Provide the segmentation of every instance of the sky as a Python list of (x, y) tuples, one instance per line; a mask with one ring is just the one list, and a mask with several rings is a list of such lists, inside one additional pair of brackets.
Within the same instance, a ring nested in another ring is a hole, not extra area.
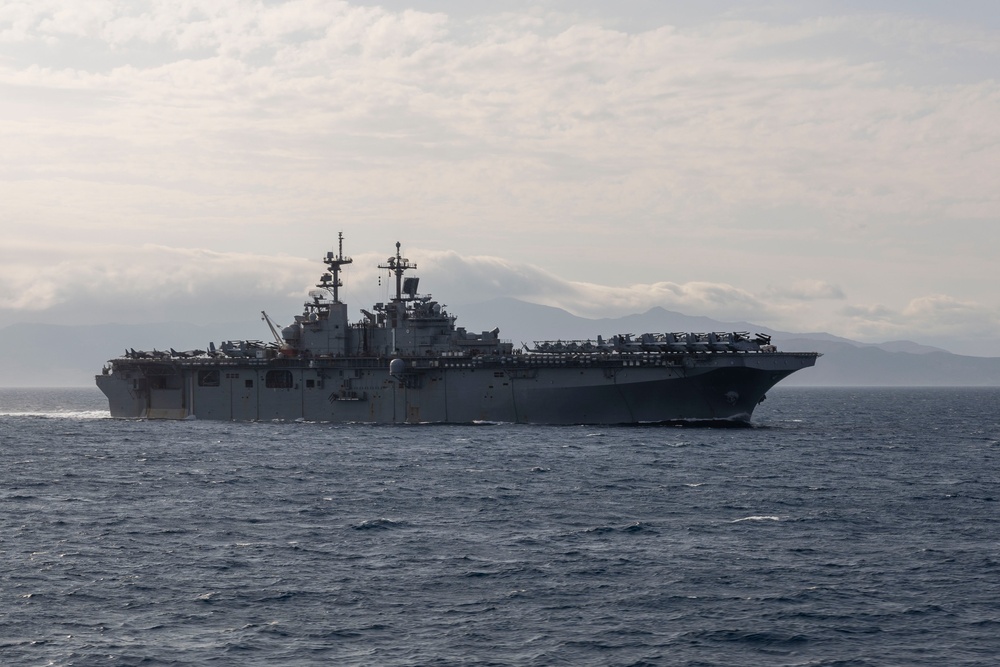
[(387, 295), (376, 265), (401, 248), (418, 267), (422, 286), (461, 318), (460, 305), (507, 295), (598, 319), (657, 307), (724, 320), (744, 320), (790, 332), (826, 332), (870, 343), (906, 339), (978, 356), (1000, 356), (1000, 83), (1000, 5), (992, 2), (631, 0), (391, 1), (278, 0), (5, 0), (0, 7), (0, 324), (203, 323), (253, 319), (264, 308), (279, 323), (292, 320), (342, 230), (345, 253), (353, 256), (341, 295), (356, 311)]

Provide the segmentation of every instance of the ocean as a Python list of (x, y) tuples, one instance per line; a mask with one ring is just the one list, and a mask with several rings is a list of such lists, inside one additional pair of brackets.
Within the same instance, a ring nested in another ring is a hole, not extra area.
[(157, 422), (112, 420), (97, 389), (0, 390), (0, 595), (0, 663), (7, 665), (611, 665), (770, 666), (997, 665), (1000, 652), (1000, 388), (830, 389), (776, 388), (759, 408), (752, 428), (465, 426), (385, 426), (302, 423)]

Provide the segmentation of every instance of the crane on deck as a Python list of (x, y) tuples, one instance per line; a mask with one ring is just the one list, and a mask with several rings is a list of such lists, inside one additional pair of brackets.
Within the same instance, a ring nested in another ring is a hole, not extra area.
[(275, 325), (263, 309), (261, 312), (262, 316), (262, 320), (266, 322), (277, 344), (280, 346), (284, 343)]

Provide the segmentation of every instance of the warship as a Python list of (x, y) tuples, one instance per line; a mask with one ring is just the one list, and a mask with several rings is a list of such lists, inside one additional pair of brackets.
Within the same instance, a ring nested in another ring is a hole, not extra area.
[(441, 423), (628, 424), (694, 422), (749, 423), (753, 412), (770, 388), (793, 372), (814, 365), (819, 354), (778, 352), (767, 335), (736, 332), (619, 334), (587, 340), (534, 341), (531, 347), (500, 339), (500, 329), (473, 333), (455, 324), (458, 319), (430, 296), (418, 294), (419, 277), (405, 274), (418, 266), (401, 255), (398, 241), (395, 254), (379, 265), (395, 283), (394, 296), (350, 321), (347, 304), (340, 300), (341, 272), (354, 260), (344, 255), (341, 232), (336, 253), (328, 252), (323, 260), (327, 268), (292, 323), (279, 329), (265, 312), (261, 313), (274, 342), (245, 340), (210, 343), (207, 350), (126, 351), (124, 355), (109, 361), (95, 380), (108, 398), (111, 417), (137, 419), (269, 420), (376, 423)]

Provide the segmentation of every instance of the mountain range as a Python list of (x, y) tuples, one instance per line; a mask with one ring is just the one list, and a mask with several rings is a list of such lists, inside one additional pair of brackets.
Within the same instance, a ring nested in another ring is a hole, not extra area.
[[(533, 304), (510, 298), (501, 298), (451, 309), (460, 318), (456, 324), (474, 332), (491, 330), (499, 325), (501, 338), (512, 340), (516, 346), (543, 340), (582, 340), (628, 333), (696, 331), (742, 331), (768, 334), (781, 351), (817, 351), (823, 354), (814, 368), (804, 369), (783, 381), (783, 386), (1000, 386), (1000, 358), (957, 355), (935, 347), (908, 341), (894, 341), (878, 344), (862, 343), (824, 333), (789, 333), (746, 322), (722, 322), (707, 317), (691, 316), (659, 308), (617, 318), (586, 319), (554, 307)], [(206, 349), (208, 343), (231, 339), (270, 339), (270, 333), (262, 321), (249, 321), (198, 325), (178, 322), (136, 325), (72, 325), (16, 324), (0, 329), (0, 387), (91, 386), (106, 360), (124, 353), (126, 348), (170, 350)]]

